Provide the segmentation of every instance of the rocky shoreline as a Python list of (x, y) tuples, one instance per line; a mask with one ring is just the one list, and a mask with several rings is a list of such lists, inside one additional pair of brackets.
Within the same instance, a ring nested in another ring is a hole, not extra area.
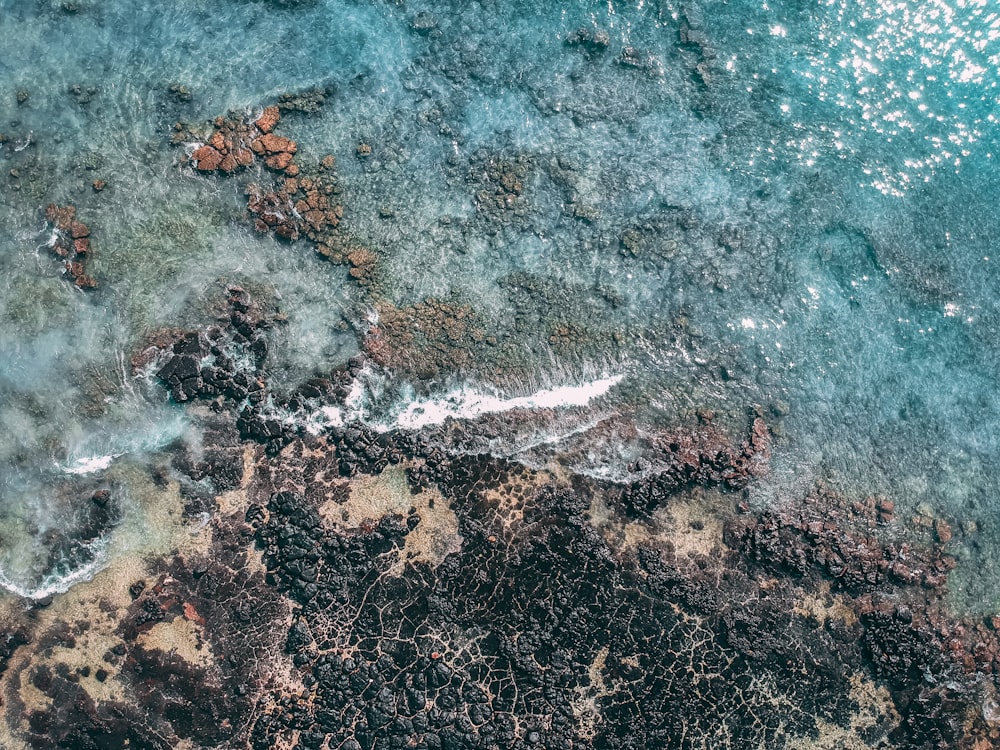
[[(767, 470), (770, 436), (763, 419), (753, 415), (748, 434), (727, 436), (709, 421), (648, 434), (648, 446), (626, 484), (591, 479), (554, 460), (544, 469), (463, 449), (449, 427), (377, 433), (357, 422), (312, 433), (275, 412), (343, 404), (355, 362), (279, 400), (267, 390), (267, 312), (239, 288), (228, 290), (229, 320), (205, 331), (174, 331), (136, 358), (136, 367), (156, 364), (159, 381), (205, 421), (206, 440), (200, 454), (178, 445), (170, 471), (190, 520), (207, 510), (212, 516), (194, 548), (149, 561), (143, 574), (92, 602), (105, 620), (72, 608), (53, 618), (45, 608), (6, 614), (2, 687), (5, 724), (30, 747), (601, 748), (733, 746), (986, 748), (998, 740), (996, 680), (1000, 670), (1000, 622), (955, 618), (941, 603), (951, 565), (944, 520), (923, 539), (905, 530), (887, 497), (850, 501), (825, 486), (771, 511), (752, 513), (744, 501), (746, 487)], [(104, 652), (81, 664), (77, 644), (102, 631)]]

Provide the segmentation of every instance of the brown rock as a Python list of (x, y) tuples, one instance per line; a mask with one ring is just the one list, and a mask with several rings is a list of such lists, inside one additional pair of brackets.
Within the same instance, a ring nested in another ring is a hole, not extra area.
[(200, 171), (208, 172), (215, 171), (221, 163), (222, 157), (218, 151), (210, 146), (202, 146), (193, 153), (191, 158), (195, 163), (196, 168)]
[(936, 519), (934, 523), (934, 530), (938, 541), (943, 544), (948, 543), (952, 538), (952, 531), (950, 525), (942, 519)]
[(276, 235), (281, 238), (291, 241), (294, 241), (298, 239), (298, 230), (293, 224), (285, 222), (287, 223), (282, 223), (276, 226), (274, 230)]
[(286, 169), (291, 163), (293, 158), (291, 152), (279, 152), (268, 157), (265, 161), (266, 166), (272, 169), (281, 171)]
[(72, 237), (75, 239), (83, 238), (89, 236), (90, 231), (88, 226), (80, 222), (74, 221), (70, 226), (69, 231)]
[(334, 155), (327, 155), (322, 158), (320, 165), (325, 169), (334, 169), (336, 162)]
[(95, 179), (92, 184), (93, 189), (95, 192), (99, 192), (103, 190), (106, 186), (106, 182), (102, 179)]
[(233, 152), (233, 155), (239, 165), (244, 167), (249, 166), (254, 162), (254, 153), (249, 149), (240, 147)]
[(92, 276), (82, 273), (74, 279), (74, 282), (77, 287), (85, 289), (93, 289), (97, 287), (97, 282)]
[(46, 208), (46, 217), (52, 223), (61, 231), (68, 231), (75, 217), (75, 207), (71, 206), (61, 207), (54, 204), (49, 204)]
[(225, 137), (221, 131), (216, 131), (212, 136), (209, 142), (209, 145), (220, 152), (224, 150), (226, 146)]
[(280, 119), (280, 112), (277, 106), (270, 106), (265, 108), (261, 115), (255, 122), (257, 128), (266, 134), (270, 133), (274, 128)]
[(287, 138), (269, 133), (262, 135), (258, 140), (266, 153), (273, 154), (277, 154), (283, 152), (293, 154), (297, 151), (297, 146), (295, 142)]
[(237, 169), (239, 165), (235, 157), (231, 154), (226, 154), (222, 159), (219, 166), (221, 170), (227, 173), (231, 173)]
[(293, 162), (288, 165), (285, 170), (285, 174), (292, 177), (298, 175), (300, 170), (298, 165)]
[(84, 271), (82, 263), (78, 261), (74, 261), (66, 264), (66, 269), (71, 276), (75, 279), (83, 275)]
[(74, 252), (79, 256), (87, 256), (90, 251), (90, 242), (88, 238), (80, 238), (73, 241)]

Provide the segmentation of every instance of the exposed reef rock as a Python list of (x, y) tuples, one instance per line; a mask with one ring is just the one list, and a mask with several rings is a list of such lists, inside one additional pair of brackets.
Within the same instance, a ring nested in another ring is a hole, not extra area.
[(76, 208), (72, 206), (61, 207), (50, 203), (45, 210), (45, 217), (55, 229), (49, 246), (54, 255), (64, 262), (64, 271), (77, 287), (88, 290), (96, 288), (97, 282), (92, 276), (86, 273), (85, 264), (92, 255), (92, 251), (89, 227), (76, 219)]
[(703, 424), (694, 429), (678, 429), (656, 435), (650, 452), (629, 467), (633, 472), (646, 472), (646, 477), (627, 485), (622, 489), (619, 502), (628, 513), (640, 516), (647, 516), (681, 490), (695, 486), (723, 486), (729, 489), (743, 489), (755, 478), (767, 473), (770, 454), (771, 435), (763, 419), (753, 417), (746, 438), (738, 445), (733, 445), (728, 436), (710, 424)]
[[(256, 306), (251, 306), (249, 296), (240, 287), (230, 287), (229, 292), (229, 314), (219, 325), (203, 333), (195, 331), (181, 332), (165, 342), (159, 342), (162, 353), (159, 358), (163, 363), (156, 371), (156, 377), (168, 387), (174, 400), (181, 403), (195, 399), (227, 399), (237, 402), (259, 403), (264, 397), (263, 362), (269, 350), (265, 332), (271, 325)], [(147, 352), (133, 360), (134, 366), (142, 366), (156, 355)]]
[(298, 146), (293, 140), (271, 133), (281, 118), (278, 107), (272, 106), (266, 108), (253, 120), (231, 116), (227, 118), (219, 117), (213, 121), (211, 131), (205, 135), (180, 123), (175, 124), (172, 139), (176, 144), (193, 141), (197, 145), (187, 158), (192, 166), (200, 172), (208, 173), (221, 172), (230, 174), (254, 164), (256, 157), (260, 157), (268, 168), (293, 176), (298, 173), (298, 166), (292, 162)]
[(285, 179), (276, 190), (266, 191), (257, 184), (251, 184), (247, 186), (248, 210), (255, 218), (254, 225), (257, 232), (264, 233), (273, 231), (278, 238), (293, 242), (303, 237), (312, 242), (317, 252), (324, 257), (331, 258), (342, 241), (334, 232), (343, 216), (343, 209), (339, 202), (340, 189), (336, 182), (333, 166), (327, 167), (321, 166), (314, 174)]
[(470, 369), (476, 349), (488, 345), (485, 324), (477, 318), (470, 306), (433, 299), (429, 299), (404, 309), (385, 302), (376, 303), (377, 323), (372, 326), (364, 342), (366, 351), (376, 363), (425, 379), (437, 377), (441, 372), (461, 372)]
[[(268, 394), (265, 352), (252, 355), (267, 317), (241, 289), (230, 289), (228, 320), (212, 331), (167, 333), (136, 361), (160, 362), (157, 374), (177, 396), (221, 404), (216, 421), (235, 420), (240, 431), (211, 431), (211, 459), (180, 448), (173, 464), (182, 477), (216, 486), (210, 545), (200, 553), (157, 561), (153, 575), (131, 585), (127, 606), (112, 617), (115, 627), (103, 678), (128, 689), (110, 698), (67, 662), (20, 662), (6, 689), (16, 711), (27, 683), (51, 698), (50, 708), (26, 711), (28, 730), (36, 747), (89, 746), (98, 736), (128, 738), (132, 747), (169, 747), (188, 739), (196, 747), (514, 748), (775, 747), (837, 733), (849, 747), (988, 747), (998, 733), (989, 711), (999, 668), (997, 623), (959, 622), (937, 603), (951, 563), (941, 541), (904, 538), (888, 497), (852, 502), (823, 485), (773, 511), (749, 514), (743, 490), (767, 469), (771, 438), (764, 420), (752, 411), (745, 435), (732, 434), (705, 415), (696, 426), (632, 434), (642, 453), (620, 484), (591, 478), (556, 464), (540, 469), (458, 447), (456, 426), (381, 433), (357, 422), (308, 433), (301, 416), (323, 406), (342, 407), (363, 362), (309, 381), (283, 399)], [(627, 426), (612, 424), (581, 433), (572, 449), (581, 454)], [(243, 369), (259, 377), (260, 391), (211, 385), (234, 380)], [(79, 635), (50, 629), (32, 640), (67, 644)], [(187, 365), (215, 357), (209, 366), (229, 375), (207, 377)]]

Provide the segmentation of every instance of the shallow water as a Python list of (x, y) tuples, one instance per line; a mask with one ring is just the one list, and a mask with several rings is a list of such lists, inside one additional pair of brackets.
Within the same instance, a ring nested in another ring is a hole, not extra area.
[[(145, 334), (156, 327), (208, 325), (215, 314), (206, 301), (231, 282), (274, 294), (289, 323), (274, 334), (270, 370), (282, 389), (355, 355), (371, 301), (341, 268), (252, 233), (242, 217), (241, 181), (199, 176), (176, 164), (181, 151), (168, 146), (171, 125), (269, 104), (279, 93), (329, 85), (335, 92), (318, 115), (289, 115), (281, 126), (308, 159), (334, 153), (344, 190), (345, 226), (380, 256), (379, 299), (403, 306), (433, 296), (471, 304), (490, 332), (510, 343), (511, 376), (485, 383), (496, 362), (477, 350), (480, 367), (397, 388), (432, 400), (464, 386), (509, 400), (547, 389), (621, 376), (609, 399), (642, 407), (646, 421), (666, 421), (697, 407), (739, 416), (751, 403), (785, 412), (771, 476), (755, 488), (754, 503), (771, 503), (823, 476), (858, 497), (883, 491), (902, 507), (978, 523), (976, 537), (957, 541), (956, 597), (966, 606), (986, 610), (1000, 603), (997, 451), (1000, 429), (995, 346), (999, 177), (995, 167), (1000, 17), (984, 2), (569, 3), (377, 4), (182, 1), (171, 5), (81, 2), (74, 13), (53, 2), (0, 2), (0, 132), (4, 132), (0, 251), (0, 494), (6, 579), (19, 590), (47, 590), (67, 571), (47, 569), (44, 532), (73, 518), (52, 487), (83, 460), (119, 456), (87, 476), (100, 483), (119, 460), (143, 463), (189, 428), (189, 417), (154, 384), (133, 377), (127, 363)], [(48, 202), (73, 203), (93, 231), (95, 294), (74, 291), (43, 246), (48, 236), (41, 210)], [(522, 211), (488, 214), (476, 208), (491, 165), (504, 160), (523, 169)], [(564, 42), (578, 28), (606, 29), (609, 47), (592, 53)], [(181, 102), (167, 90), (175, 82), (189, 87), (193, 98)], [(372, 157), (356, 157), (359, 143), (372, 145)], [(99, 177), (109, 186), (98, 194), (89, 185)], [(571, 341), (553, 337), (568, 324)]]

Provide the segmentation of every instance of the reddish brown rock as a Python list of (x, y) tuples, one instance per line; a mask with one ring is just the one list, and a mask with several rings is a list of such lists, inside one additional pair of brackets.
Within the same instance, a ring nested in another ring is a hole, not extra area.
[(222, 159), (221, 154), (214, 148), (206, 145), (199, 148), (193, 153), (191, 157), (199, 171), (209, 172), (214, 171), (220, 166)]
[(254, 144), (259, 143), (264, 152), (270, 154), (276, 154), (282, 152), (295, 153), (297, 149), (297, 144), (290, 139), (269, 133), (266, 133), (254, 142)]
[(97, 287), (97, 282), (92, 276), (82, 273), (74, 279), (75, 286), (85, 289), (93, 289)]
[(72, 206), (61, 207), (55, 204), (49, 204), (45, 210), (46, 217), (57, 230), (51, 248), (53, 254), (63, 261), (66, 274), (72, 278), (78, 287), (88, 289), (96, 287), (96, 281), (85, 273), (84, 262), (91, 253), (90, 230), (86, 224), (76, 220), (76, 209)]
[(941, 518), (935, 520), (934, 525), (935, 536), (940, 544), (945, 544), (951, 541), (953, 535), (950, 525)]
[(55, 204), (49, 204), (45, 211), (47, 220), (53, 224), (60, 231), (67, 232), (75, 218), (75, 207), (71, 206), (60, 207)]
[(290, 241), (296, 241), (299, 237), (299, 233), (297, 227), (291, 222), (282, 222), (273, 228), (276, 235), (281, 238)]
[(241, 147), (235, 150), (234, 154), (233, 154), (238, 164), (245, 167), (251, 165), (254, 160), (254, 154), (250, 149)]
[(102, 179), (95, 179), (92, 183), (92, 187), (95, 192), (99, 192), (103, 190), (106, 186), (106, 182)]
[(292, 154), (289, 152), (282, 152), (270, 156), (265, 160), (265, 164), (270, 168), (279, 171), (287, 169), (292, 162)]
[(271, 132), (277, 124), (280, 119), (280, 109), (276, 106), (269, 106), (264, 109), (260, 117), (256, 120), (255, 124), (263, 133), (267, 134)]

